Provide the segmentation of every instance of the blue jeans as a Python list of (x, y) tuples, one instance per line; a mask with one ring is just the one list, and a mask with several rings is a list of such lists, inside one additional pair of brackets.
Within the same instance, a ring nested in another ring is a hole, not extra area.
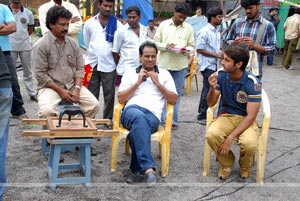
[(9, 128), (10, 116), (10, 112), (12, 104), (13, 95), (12, 90), (11, 88), (0, 88), (0, 111), (1, 115), (0, 122), (0, 201), (2, 201), (3, 195), (5, 190), (6, 176), (6, 152), (8, 136)]
[[(185, 78), (187, 72), (187, 68), (185, 68), (179, 71), (173, 71), (169, 70), (170, 73), (175, 83), (176, 89), (178, 96), (176, 104), (174, 105), (174, 109), (173, 116), (172, 125), (178, 125), (178, 114), (180, 102), (183, 86)], [(165, 123), (166, 115), (166, 103), (165, 106), (163, 110), (161, 120), (163, 125)]]
[(11, 114), (17, 116), (21, 115), (26, 113), (26, 112), (23, 106), (24, 103), (23, 100), (21, 93), (15, 66), (13, 63), (13, 60), (10, 52), (8, 51), (4, 51), (5, 60), (8, 68), (10, 72), (12, 88), (13, 92), (13, 101), (11, 109)]
[(151, 153), (151, 134), (157, 130), (160, 123), (159, 119), (151, 112), (146, 109), (136, 105), (128, 105), (124, 110), (121, 115), (121, 123), (126, 129), (130, 130), (128, 137), (129, 143), (132, 151), (131, 158), (131, 163), (130, 168), (133, 173), (137, 172), (142, 173), (146, 170), (150, 168), (155, 169), (156, 166)]
[(200, 120), (206, 119), (206, 112), (208, 108), (207, 102), (206, 98), (210, 87), (208, 80), (208, 78), (211, 74), (215, 72), (214, 70), (208, 69), (203, 70), (205, 71), (201, 71), (201, 73), (203, 77), (203, 86), (199, 103), (198, 112), (199, 113), (197, 119)]
[(267, 55), (267, 65), (273, 65), (273, 55)]

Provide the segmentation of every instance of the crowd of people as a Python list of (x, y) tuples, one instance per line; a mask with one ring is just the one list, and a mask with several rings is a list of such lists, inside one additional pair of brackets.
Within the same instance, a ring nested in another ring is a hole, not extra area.
[[(229, 148), (233, 140), (238, 139), (240, 147), (240, 176), (247, 179), (251, 173), (252, 160), (257, 148), (257, 126), (255, 120), (261, 103), (261, 79), (263, 75), (262, 61), (265, 54), (268, 58), (266, 64), (273, 65), (273, 56), (276, 52), (276, 31), (279, 20), (276, 8), (270, 9), (268, 21), (260, 14), (260, 0), (240, 0), (246, 15), (235, 19), (222, 35), (220, 29), (224, 14), (220, 7), (211, 7), (204, 17), (201, 7), (197, 8), (195, 17), (207, 19), (207, 25), (197, 33), (185, 21), (190, 14), (190, 6), (182, 2), (175, 5), (173, 17), (162, 22), (155, 28), (153, 20), (149, 20), (147, 28), (140, 23), (141, 11), (137, 6), (131, 6), (126, 9), (126, 24), (122, 24), (113, 13), (114, 0), (98, 0), (99, 12), (85, 22), (83, 32), (87, 53), (85, 58), (77, 42), (77, 34), (81, 31), (83, 23), (75, 4), (60, 0), (51, 0), (39, 7), (39, 19), (43, 36), (32, 46), (30, 39), (34, 23), (32, 13), (21, 4), (20, 0), (11, 0), (9, 5), (0, 5), (0, 27), (0, 111), (2, 115), (0, 122), (0, 200), (2, 201), (6, 180), (5, 161), (10, 115), (22, 119), (27, 117), (16, 71), (16, 61), (19, 56), (23, 69), (23, 78), (27, 92), (31, 100), (37, 102), (39, 107), (38, 117), (58, 116), (57, 106), (62, 102), (75, 103), (81, 106), (86, 116), (94, 118), (101, 107), (99, 101), (100, 89), (102, 85), (104, 99), (103, 118), (113, 120), (116, 83), (120, 83), (117, 94), (118, 102), (127, 103), (121, 117), (121, 124), (130, 130), (128, 139), (132, 152), (130, 168), (133, 173), (125, 180), (130, 183), (144, 181), (148, 183), (157, 182), (155, 171), (156, 167), (151, 154), (150, 138), (160, 125), (165, 124), (165, 101), (174, 104), (174, 113), (171, 130), (177, 130), (179, 126), (179, 112), (181, 94), (189, 65), (194, 54), (198, 56), (198, 68), (203, 78), (203, 86), (200, 98), (197, 119), (200, 124), (206, 124), (206, 111), (209, 106), (213, 106), (221, 96), (218, 117), (208, 128), (206, 138), (216, 154), (220, 167), (218, 175), (221, 180), (229, 177), (234, 160), (234, 155)], [(290, 68), (293, 53), (300, 37), (300, 9), (295, 9), (295, 14), (286, 20), (284, 27), (286, 33), (283, 65), (286, 70)], [(83, 86), (84, 66), (92, 67), (92, 74), (87, 87)], [(37, 82), (37, 87), (33, 86), (34, 77)], [(221, 36), (226, 32), (225, 38)]]

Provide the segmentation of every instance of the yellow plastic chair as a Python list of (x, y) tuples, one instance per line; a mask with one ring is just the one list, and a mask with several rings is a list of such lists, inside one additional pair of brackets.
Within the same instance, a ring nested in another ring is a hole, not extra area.
[[(165, 127), (161, 126), (159, 126), (158, 131), (152, 134), (151, 137), (151, 141), (155, 141), (159, 142), (159, 157), (160, 155), (162, 161), (161, 164), (161, 176), (164, 177), (168, 175), (169, 167), (170, 146), (171, 132), (173, 113), (173, 105), (168, 103), (167, 106), (166, 122)], [(113, 117), (114, 121), (113, 125), (113, 129), (119, 131), (119, 134), (112, 135), (112, 141), (111, 164), (111, 170), (112, 172), (116, 171), (117, 165), (118, 151), (119, 147), (119, 143), (121, 139), (126, 139), (126, 143), (125, 152), (128, 156), (130, 153), (130, 148), (128, 140), (126, 138), (130, 130), (124, 129), (120, 123), (120, 118), (121, 112), (124, 106), (124, 104), (122, 104), (118, 103), (114, 108), (114, 115)]]
[[(262, 185), (263, 185), (264, 180), (265, 162), (266, 156), (267, 140), (269, 131), (269, 127), (271, 118), (271, 110), (268, 96), (266, 92), (262, 88), (262, 111), (263, 113), (262, 126), (258, 140), (258, 149), (256, 155), (257, 158), (256, 163), (256, 182)], [(204, 150), (203, 167), (203, 176), (209, 176), (210, 174), (210, 162), (212, 153), (213, 153), (211, 148), (207, 142), (206, 138), (205, 140)], [(207, 113), (207, 119), (206, 130), (212, 121), (213, 121), (214, 115), (218, 107), (219, 101), (218, 102), (215, 106), (208, 108)]]
[(197, 73), (198, 63), (198, 59), (196, 55), (195, 55), (193, 59), (193, 61), (190, 67), (190, 71), (189, 76), (186, 77), (186, 87), (187, 95), (190, 96), (191, 96), (192, 86), (192, 81), (193, 77), (195, 77), (196, 87), (197, 91), (199, 91), (198, 82)]

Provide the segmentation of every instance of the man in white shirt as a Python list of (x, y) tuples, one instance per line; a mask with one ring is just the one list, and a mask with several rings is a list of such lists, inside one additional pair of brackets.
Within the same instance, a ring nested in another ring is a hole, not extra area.
[(156, 32), (157, 28), (154, 24), (154, 20), (153, 19), (149, 19), (151, 20), (148, 20), (147, 32), (147, 36), (149, 40), (153, 40), (154, 36)]
[(117, 74), (121, 76), (125, 73), (126, 70), (139, 65), (140, 64), (139, 57), (139, 48), (140, 44), (147, 40), (147, 34), (145, 26), (139, 23), (140, 19), (141, 12), (139, 8), (135, 6), (131, 6), (126, 9), (127, 21), (128, 23), (124, 25), (124, 27), (116, 31), (113, 44), (113, 48), (112, 50), (115, 62), (117, 65)]
[(88, 88), (94, 95), (98, 100), (99, 98), (101, 84), (103, 89), (104, 102), (103, 119), (112, 119), (113, 115), (114, 100), (115, 94), (116, 65), (113, 58), (112, 52), (113, 40), (115, 31), (119, 28), (123, 26), (112, 13), (114, 5), (114, 0), (99, 0), (98, 9), (99, 7), (99, 13), (85, 22), (84, 31), (83, 30), (85, 43), (88, 48), (88, 54), (85, 59), (85, 65), (89, 65), (93, 68), (93, 72), (89, 83)]
[(9, 35), (11, 48), (12, 49), (11, 53), (13, 60), (14, 66), (16, 66), (17, 58), (20, 58), (23, 69), (23, 79), (25, 86), (30, 99), (37, 102), (36, 92), (36, 88), (33, 84), (33, 74), (31, 66), (31, 54), (32, 46), (30, 36), (33, 32), (34, 24), (34, 17), (31, 11), (21, 5), (21, 0), (11, 0), (8, 6), (16, 20), (17, 31)]
[(60, 0), (50, 0), (49, 2), (41, 5), (38, 10), (40, 26), (41, 26), (42, 34), (43, 35), (45, 35), (49, 31), (46, 26), (46, 15), (48, 10), (52, 7), (56, 5), (57, 6), (62, 6), (64, 7), (72, 13), (72, 17), (70, 21), (69, 28), (67, 35), (76, 41), (77, 41), (77, 36), (80, 31), (81, 31), (82, 27), (82, 20), (79, 12), (75, 5), (66, 1)]

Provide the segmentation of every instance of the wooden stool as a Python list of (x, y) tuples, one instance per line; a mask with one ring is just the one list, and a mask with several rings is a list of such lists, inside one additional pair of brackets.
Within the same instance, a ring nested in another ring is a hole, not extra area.
[[(48, 161), (48, 175), (50, 182), (50, 189), (55, 191), (57, 184), (68, 184), (81, 183), (85, 183), (85, 186), (89, 186), (91, 182), (91, 143), (96, 141), (93, 139), (83, 138), (81, 139), (55, 139), (50, 141), (51, 143)], [(59, 161), (62, 149), (65, 145), (75, 147), (79, 147), (79, 163), (71, 164), (60, 164)], [(59, 170), (71, 170), (74, 169), (78, 169), (84, 175), (80, 177), (73, 177), (59, 178), (58, 176)]]

